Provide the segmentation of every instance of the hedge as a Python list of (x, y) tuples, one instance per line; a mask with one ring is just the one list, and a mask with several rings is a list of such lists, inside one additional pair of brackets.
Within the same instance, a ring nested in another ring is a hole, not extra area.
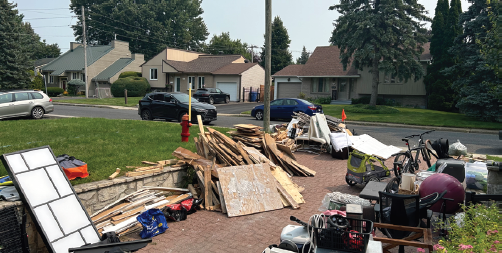
[[(399, 103), (392, 99), (384, 99), (380, 97), (377, 97), (377, 105), (397, 106), (399, 105)], [(369, 96), (365, 96), (357, 99), (353, 98), (352, 99), (352, 104), (369, 104), (371, 97)]]
[(127, 89), (129, 97), (143, 97), (146, 93), (150, 91), (150, 85), (146, 78), (140, 77), (127, 77), (125, 78), (120, 78), (114, 82), (111, 86), (111, 92), (114, 97), (124, 97), (124, 89)]
[(124, 71), (126, 72), (122, 72), (119, 76), (119, 78), (133, 77), (142, 77), (142, 73), (140, 72), (128, 71)]
[(57, 87), (47, 87), (47, 93), (48, 93), (47, 95), (51, 97), (54, 97), (59, 95), (63, 93), (65, 91), (61, 88)]

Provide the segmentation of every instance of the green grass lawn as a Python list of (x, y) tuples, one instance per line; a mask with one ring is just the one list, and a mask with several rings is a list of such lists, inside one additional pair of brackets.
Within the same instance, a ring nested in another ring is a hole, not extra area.
[(399, 107), (394, 108), (400, 111), (397, 113), (385, 114), (363, 113), (350, 112), (354, 105), (322, 105), (324, 113), (339, 118), (341, 118), (342, 109), (345, 109), (347, 120), (371, 122), (376, 122), (395, 123), (413, 125), (448, 127), (469, 128), (492, 129), (498, 130), (502, 128), (502, 123), (478, 121), (459, 113), (453, 113), (423, 109), (419, 109)]
[(492, 160), (498, 162), (502, 162), (502, 157), (495, 156), (491, 156), (487, 155), (487, 159), (490, 160)]
[[(89, 178), (72, 180), (73, 185), (105, 179), (118, 168), (122, 169), (120, 176), (134, 169), (126, 169), (126, 166), (140, 166), (142, 161), (156, 161), (175, 158), (171, 153), (180, 146), (195, 152), (196, 150), (193, 138), (198, 136), (199, 130), (197, 124), (190, 128), (190, 140), (186, 143), (181, 143), (181, 127), (179, 123), (171, 123), (159, 121), (115, 120), (96, 118), (67, 118), (51, 120), (14, 120), (0, 121), (0, 155), (26, 149), (49, 145), (56, 156), (63, 154), (74, 156), (88, 164)], [(7, 175), (7, 171), (0, 162), (0, 176)], [(225, 133), (231, 129), (214, 127), (220, 132)]]
[(128, 104), (125, 104), (125, 98), (121, 97), (123, 98), (111, 98), (95, 99), (97, 98), (89, 99), (84, 99), (62, 100), (53, 100), (54, 102), (63, 103), (85, 104), (100, 105), (122, 106), (130, 107), (134, 107), (139, 103), (137, 102), (143, 98), (141, 97), (128, 97)]
[(250, 115), (251, 114), (251, 110), (247, 111), (241, 112), (241, 114), (246, 114)]

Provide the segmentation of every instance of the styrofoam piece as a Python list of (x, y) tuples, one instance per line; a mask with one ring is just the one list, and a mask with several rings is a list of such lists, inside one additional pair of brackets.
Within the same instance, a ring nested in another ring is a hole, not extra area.
[(134, 216), (116, 225), (108, 226), (103, 228), (102, 234), (104, 234), (108, 232), (116, 232), (123, 228), (124, 228), (131, 225), (132, 224), (137, 222), (136, 216)]

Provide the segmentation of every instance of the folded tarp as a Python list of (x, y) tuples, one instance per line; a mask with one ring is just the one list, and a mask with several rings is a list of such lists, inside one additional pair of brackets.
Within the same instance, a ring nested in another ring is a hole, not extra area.
[(351, 147), (363, 153), (385, 159), (389, 158), (393, 155), (402, 151), (400, 148), (390, 145), (386, 145), (382, 143), (374, 138), (366, 134), (358, 136), (350, 136), (349, 141)]

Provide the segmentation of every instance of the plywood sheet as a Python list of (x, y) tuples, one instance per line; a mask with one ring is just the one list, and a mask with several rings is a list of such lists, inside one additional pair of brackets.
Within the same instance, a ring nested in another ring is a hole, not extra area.
[(221, 186), (225, 201), (228, 217), (233, 217), (279, 209), (283, 208), (281, 197), (277, 190), (275, 179), (272, 175), (268, 164), (255, 164), (253, 165), (238, 166), (219, 168), (217, 169)]

